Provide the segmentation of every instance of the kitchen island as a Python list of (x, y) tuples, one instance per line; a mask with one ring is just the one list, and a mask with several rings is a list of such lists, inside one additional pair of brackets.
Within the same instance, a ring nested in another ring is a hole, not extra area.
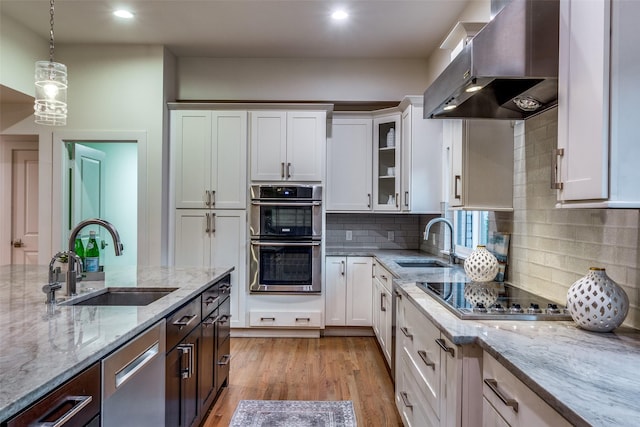
[(78, 282), (78, 294), (107, 287), (160, 287), (177, 289), (166, 296), (146, 306), (73, 306), (57, 305), (53, 308), (45, 304), (46, 297), (41, 288), (47, 283), (48, 271), (46, 266), (0, 266), (0, 321), (4, 326), (0, 332), (0, 422), (17, 413), (124, 344), (205, 290), (212, 284), (234, 269), (225, 267), (206, 269), (196, 268), (148, 267), (115, 267), (107, 269), (104, 282)]

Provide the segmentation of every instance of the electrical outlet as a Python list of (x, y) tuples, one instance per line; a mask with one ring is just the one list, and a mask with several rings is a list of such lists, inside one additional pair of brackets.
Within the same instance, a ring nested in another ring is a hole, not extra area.
[(347, 241), (351, 241), (353, 237), (352, 232), (351, 230), (346, 230), (346, 235), (345, 237)]
[(432, 241), (431, 243), (434, 247), (436, 244), (436, 236), (434, 233), (432, 236)]
[(388, 231), (388, 239), (389, 241), (393, 241), (395, 236), (393, 235), (395, 234), (394, 231)]

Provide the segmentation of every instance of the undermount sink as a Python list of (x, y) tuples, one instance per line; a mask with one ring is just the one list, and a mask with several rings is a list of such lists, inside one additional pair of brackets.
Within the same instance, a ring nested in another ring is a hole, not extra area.
[(443, 262), (436, 260), (396, 260), (396, 262), (400, 267), (407, 268), (451, 268), (451, 266)]
[(179, 288), (132, 288), (110, 287), (99, 291), (77, 297), (60, 303), (60, 305), (101, 306), (146, 306), (178, 289)]

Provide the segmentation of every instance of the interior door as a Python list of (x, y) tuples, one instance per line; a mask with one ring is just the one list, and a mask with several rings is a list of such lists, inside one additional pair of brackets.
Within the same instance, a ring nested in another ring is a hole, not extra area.
[(22, 143), (20, 147), (12, 150), (12, 191), (12, 216), (11, 223), (12, 237), (11, 264), (38, 264), (38, 146), (37, 142)]
[[(74, 157), (73, 202), (73, 214), (71, 227), (83, 220), (93, 218), (103, 218), (105, 206), (105, 164), (106, 156), (104, 152), (78, 143), (76, 143), (74, 149)], [(99, 230), (96, 230), (98, 235), (100, 234)], [(88, 234), (88, 230), (84, 231)]]

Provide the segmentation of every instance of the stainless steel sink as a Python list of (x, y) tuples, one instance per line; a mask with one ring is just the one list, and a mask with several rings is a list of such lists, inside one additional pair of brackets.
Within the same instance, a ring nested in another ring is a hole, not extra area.
[(61, 305), (102, 306), (146, 306), (178, 289), (179, 288), (131, 288), (109, 287), (102, 290), (94, 292), (90, 294), (80, 296), (60, 303)]
[(407, 268), (451, 268), (451, 266), (443, 262), (436, 260), (397, 260), (395, 261), (400, 267)]

